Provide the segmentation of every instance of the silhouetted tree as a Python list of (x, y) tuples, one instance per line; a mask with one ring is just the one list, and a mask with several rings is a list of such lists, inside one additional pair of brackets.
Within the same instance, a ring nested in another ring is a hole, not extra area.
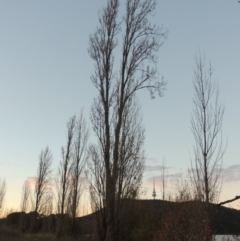
[[(116, 203), (119, 176), (121, 171), (121, 157), (119, 152), (121, 144), (121, 134), (123, 130), (123, 117), (129, 102), (137, 91), (145, 88), (149, 90), (152, 97), (157, 93), (162, 96), (166, 86), (165, 80), (157, 81), (157, 71), (156, 66), (157, 60), (156, 53), (159, 49), (167, 35), (166, 31), (150, 23), (148, 17), (153, 14), (156, 6), (156, 0), (126, 0), (126, 7), (123, 21), (119, 21), (118, 17), (119, 7), (119, 0), (109, 0), (99, 17), (99, 25), (94, 34), (90, 36), (90, 42), (89, 53), (95, 64), (95, 71), (91, 78), (94, 85), (98, 92), (98, 96), (94, 101), (92, 109), (92, 122), (94, 127), (94, 131), (97, 136), (103, 157), (102, 161), (104, 166), (106, 191), (105, 195), (106, 205), (106, 209), (107, 231), (106, 240), (117, 240), (117, 221), (115, 217), (117, 208)], [(115, 72), (114, 67), (114, 53), (119, 42), (118, 35), (123, 35), (120, 57), (119, 71)], [(98, 126), (102, 128), (95, 128)]]
[(0, 178), (0, 217), (1, 215), (1, 214), (3, 206), (4, 199), (6, 192), (6, 182), (5, 180)]
[(219, 89), (217, 83), (212, 79), (213, 72), (211, 64), (207, 70), (205, 70), (205, 58), (200, 55), (195, 57), (196, 64), (196, 68), (194, 72), (194, 79), (193, 83), (194, 87), (194, 99), (193, 97), (194, 108), (191, 119), (191, 129), (195, 140), (194, 153), (194, 158), (191, 163), (192, 167), (192, 178), (196, 192), (198, 195), (199, 199), (203, 199), (208, 205), (210, 201), (214, 201), (219, 194), (221, 181), (220, 178), (222, 163), (222, 159), (226, 149), (223, 143), (222, 136), (222, 124), (224, 112), (224, 108), (219, 100)]
[(25, 181), (22, 187), (22, 191), (21, 202), (20, 208), (22, 212), (28, 212), (30, 210), (31, 200), (31, 189), (30, 185), (28, 181)]
[(44, 195), (44, 197), (42, 201), (42, 207), (41, 212), (44, 216), (48, 216), (52, 214), (53, 212), (53, 193), (51, 188), (50, 187), (46, 195)]
[(45, 149), (41, 151), (41, 153), (39, 157), (39, 163), (37, 173), (35, 186), (34, 191), (34, 211), (37, 212), (42, 212), (45, 203), (43, 202), (45, 199), (46, 195), (48, 195), (50, 188), (49, 186), (51, 181), (51, 176), (50, 176), (52, 171), (51, 169), (52, 159), (52, 155), (50, 150), (48, 146)]
[(81, 191), (82, 185), (82, 176), (85, 166), (87, 159), (87, 147), (89, 135), (89, 129), (88, 131), (86, 120), (85, 120), (83, 115), (83, 111), (81, 111), (79, 119), (76, 121), (75, 132), (73, 147), (72, 161), (70, 171), (70, 184), (69, 203), (70, 213), (72, 220), (72, 226), (73, 232), (75, 229), (75, 219), (77, 215), (77, 212), (79, 205), (80, 198), (82, 190)]
[(69, 186), (70, 180), (70, 174), (71, 160), (72, 150), (74, 138), (74, 134), (76, 123), (76, 117), (74, 116), (72, 117), (71, 117), (67, 123), (67, 139), (66, 148), (62, 147), (62, 159), (58, 170), (57, 181), (57, 185), (58, 205), (58, 211), (61, 215), (62, 216), (66, 211), (67, 203), (67, 199), (69, 194), (70, 188), (69, 190), (70, 184)]

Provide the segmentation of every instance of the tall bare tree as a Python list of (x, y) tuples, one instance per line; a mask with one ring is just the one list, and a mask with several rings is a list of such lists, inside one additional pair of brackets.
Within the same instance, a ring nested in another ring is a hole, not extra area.
[(1, 214), (3, 206), (4, 199), (6, 192), (6, 183), (5, 179), (1, 179), (0, 177), (0, 217), (1, 215)]
[(213, 72), (211, 63), (206, 71), (205, 58), (200, 54), (195, 58), (196, 68), (194, 72), (194, 79), (193, 83), (194, 89), (194, 99), (193, 97), (194, 109), (191, 118), (191, 129), (195, 140), (194, 151), (194, 159), (191, 163), (192, 167), (192, 179), (199, 199), (203, 199), (208, 206), (209, 202), (215, 201), (220, 191), (220, 186), (221, 182), (220, 178), (223, 156), (227, 146), (223, 143), (222, 132), (222, 124), (224, 112), (224, 108), (219, 99), (219, 89), (217, 83), (212, 79)]
[(69, 195), (70, 207), (70, 212), (72, 219), (72, 228), (74, 232), (75, 226), (75, 217), (76, 219), (77, 212), (79, 205), (80, 198), (82, 190), (82, 180), (81, 180), (87, 159), (87, 146), (89, 135), (89, 129), (88, 131), (86, 120), (85, 120), (83, 115), (83, 111), (81, 111), (79, 119), (76, 121), (75, 132), (75, 136), (74, 140), (73, 149), (72, 162), (70, 170), (70, 191)]
[(72, 148), (74, 139), (74, 134), (76, 123), (76, 117), (74, 116), (72, 117), (71, 117), (67, 123), (67, 139), (66, 148), (62, 147), (62, 159), (60, 163), (60, 166), (58, 170), (57, 183), (56, 181), (57, 185), (58, 191), (57, 189), (58, 201), (58, 211), (61, 215), (62, 216), (66, 211), (68, 194), (69, 194), (70, 171), (71, 163)]
[[(121, 162), (120, 149), (121, 134), (123, 129), (123, 118), (127, 104), (136, 92), (141, 89), (148, 89), (153, 98), (157, 92), (162, 97), (166, 83), (163, 79), (157, 82), (157, 67), (156, 69), (157, 58), (156, 54), (167, 35), (167, 31), (150, 23), (148, 17), (153, 14), (156, 6), (156, 0), (126, 0), (126, 6), (123, 21), (119, 21), (119, 0), (108, 0), (107, 5), (100, 14), (99, 19), (99, 25), (94, 34), (90, 36), (90, 42), (89, 53), (95, 64), (95, 71), (91, 78), (94, 85), (98, 91), (98, 96), (95, 100), (92, 108), (93, 118), (93, 125), (103, 153), (103, 159), (105, 172), (107, 231), (106, 240), (117, 240), (117, 228), (115, 217), (116, 194)], [(119, 42), (118, 35), (122, 36), (121, 58), (119, 66), (119, 70), (115, 72), (114, 55), (118, 50), (116, 48)], [(95, 127), (101, 125), (101, 129)]]
[(37, 173), (35, 186), (34, 193), (34, 211), (37, 212), (42, 212), (42, 211), (44, 204), (45, 196), (48, 195), (50, 189), (51, 179), (51, 174), (52, 170), (51, 169), (52, 159), (52, 155), (50, 150), (48, 146), (45, 149), (41, 151), (41, 153), (39, 157), (39, 163)]
[(30, 210), (31, 200), (31, 188), (29, 182), (26, 180), (23, 185), (22, 188), (22, 192), (21, 203), (20, 208), (22, 212), (28, 212)]

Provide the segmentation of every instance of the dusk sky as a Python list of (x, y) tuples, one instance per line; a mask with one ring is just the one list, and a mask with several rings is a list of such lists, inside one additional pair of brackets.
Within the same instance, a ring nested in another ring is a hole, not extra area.
[[(90, 142), (95, 140), (89, 116), (91, 106), (97, 93), (91, 81), (90, 77), (94, 70), (94, 64), (88, 54), (89, 35), (94, 32), (98, 23), (98, 12), (107, 2), (102, 0), (74, 0), (70, 1), (56, 0), (47, 1), (17, 0), (1, 1), (0, 6), (0, 139), (0, 177), (6, 179), (7, 184), (6, 207), (19, 209), (22, 185), (24, 181), (35, 176), (38, 164), (38, 157), (42, 149), (49, 145), (53, 155), (53, 168), (55, 173), (60, 160), (61, 146), (65, 145), (66, 138), (66, 123), (70, 117), (78, 113), (83, 108), (91, 133)], [(167, 160), (168, 174), (174, 177), (184, 175), (190, 166), (190, 158), (193, 148), (194, 142), (190, 127), (190, 119), (193, 108), (193, 81), (195, 64), (194, 57), (199, 51), (205, 54), (207, 66), (210, 60), (214, 69), (213, 78), (219, 83), (220, 93), (220, 98), (225, 107), (225, 112), (223, 122), (223, 137), (228, 143), (223, 162), (223, 186), (220, 201), (240, 195), (240, 40), (240, 5), (237, 0), (203, 0), (199, 1), (187, 0), (159, 0), (156, 9), (156, 15), (152, 18), (152, 22), (169, 30), (168, 37), (158, 53), (159, 61), (157, 66), (160, 74), (167, 82), (167, 90), (164, 97), (152, 100), (147, 91), (138, 92), (138, 98), (141, 105), (141, 112), (146, 131), (145, 148), (147, 156), (143, 187), (148, 187), (147, 198), (151, 198), (152, 186), (152, 180), (155, 176), (158, 199), (160, 190), (159, 186), (161, 165), (163, 157)], [(124, 1), (121, 1), (120, 12), (123, 13)], [(238, 202), (236, 207), (240, 208), (240, 203)]]

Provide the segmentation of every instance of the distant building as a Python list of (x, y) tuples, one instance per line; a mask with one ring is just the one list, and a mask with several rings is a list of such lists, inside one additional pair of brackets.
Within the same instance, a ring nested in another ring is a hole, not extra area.
[(212, 240), (215, 241), (234, 241), (239, 240), (234, 237), (235, 236), (230, 235), (214, 235)]

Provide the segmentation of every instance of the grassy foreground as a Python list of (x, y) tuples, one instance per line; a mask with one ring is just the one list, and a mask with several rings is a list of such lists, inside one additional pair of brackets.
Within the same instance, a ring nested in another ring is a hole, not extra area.
[(56, 241), (55, 235), (51, 234), (24, 234), (18, 231), (12, 229), (5, 226), (0, 226), (0, 241), (44, 241)]
[(8, 227), (0, 225), (0, 241), (54, 241), (58, 240), (63, 241), (72, 241), (77, 239), (73, 239), (70, 237), (65, 237), (60, 239), (56, 239), (56, 236), (53, 234), (47, 234), (42, 233), (32, 234), (25, 234), (18, 231), (12, 229)]

